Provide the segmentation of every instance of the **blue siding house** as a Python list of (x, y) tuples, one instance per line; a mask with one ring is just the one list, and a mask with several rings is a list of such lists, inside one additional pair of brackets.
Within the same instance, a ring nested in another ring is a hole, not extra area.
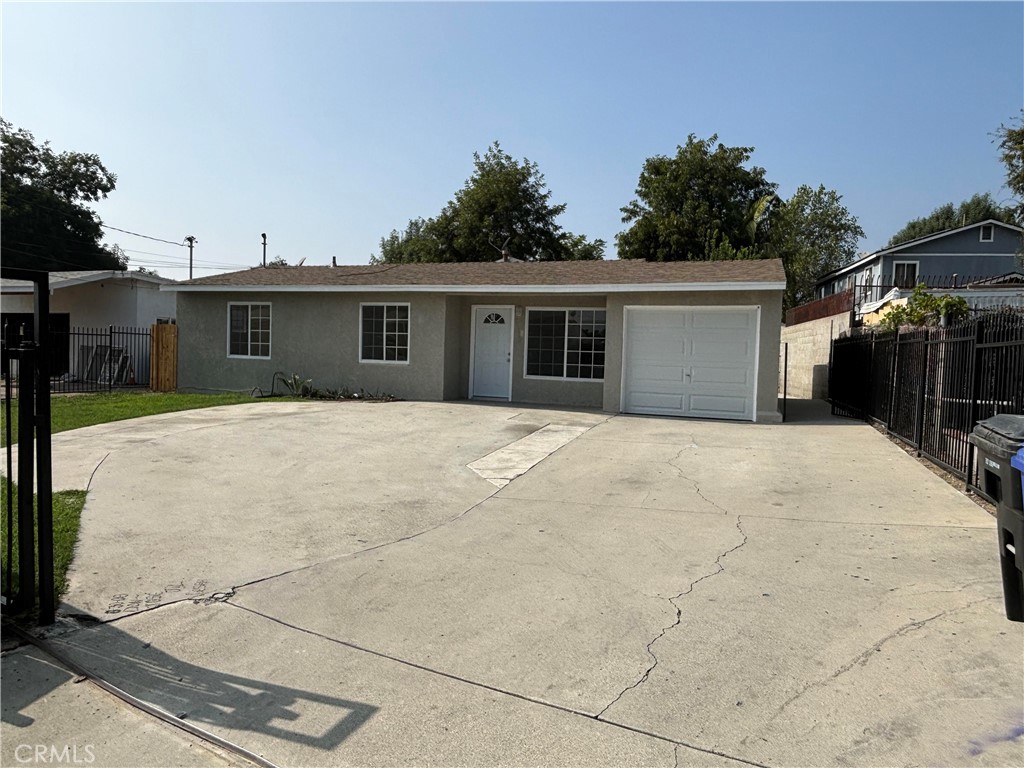
[(911, 288), (922, 282), (933, 288), (957, 288), (973, 281), (1006, 275), (1021, 268), (1018, 254), (1021, 250), (1023, 228), (993, 220), (982, 222), (944, 231), (895, 245), (864, 256), (821, 277), (816, 284), (816, 298), (822, 298), (852, 287), (855, 291), (857, 305), (878, 300), (893, 288)]

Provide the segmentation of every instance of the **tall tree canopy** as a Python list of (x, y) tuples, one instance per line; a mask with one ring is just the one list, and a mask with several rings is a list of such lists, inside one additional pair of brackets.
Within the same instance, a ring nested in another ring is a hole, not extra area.
[(1007, 177), (1007, 186), (1016, 199), (1016, 204), (1014, 211), (1017, 225), (1024, 226), (1024, 109), (1022, 109), (1015, 125), (1001, 125), (996, 134), (996, 138), (1000, 141), (999, 146), (1001, 153), (1001, 158), (1006, 167)]
[(394, 230), (380, 241), (380, 253), (370, 257), (373, 263), (492, 261), (501, 258), (503, 251), (515, 258), (525, 260), (602, 259), (605, 242), (564, 231), (556, 220), (564, 211), (567, 205), (550, 203), (551, 194), (537, 165), (527, 159), (518, 162), (501, 149), (497, 141), (482, 155), (474, 153), (474, 173), (436, 217), (428, 219), (414, 218), (403, 231)]
[(912, 220), (890, 238), (887, 247), (893, 246), (935, 233), (968, 225), (991, 219), (1008, 223), (1014, 223), (1014, 212), (1011, 208), (1003, 207), (997, 204), (988, 193), (974, 195), (956, 206), (951, 202), (938, 207), (925, 217)]
[(782, 258), (787, 276), (787, 286), (784, 302), (785, 309), (797, 306), (813, 299), (815, 282), (822, 275), (851, 261), (855, 257), (858, 241), (866, 235), (855, 217), (842, 204), (840, 194), (821, 185), (816, 189), (802, 184), (790, 199), (780, 204), (773, 213), (767, 250), (767, 255)]
[(105, 198), (115, 188), (116, 176), (108, 171), (96, 155), (78, 152), (54, 152), (47, 141), (38, 145), (31, 133), (23, 129), (16, 129), (7, 121), (0, 118), (0, 141), (2, 148), (0, 159), (0, 224), (1, 229), (0, 252), (4, 265), (46, 271), (94, 269), (125, 269), (126, 262), (121, 251), (101, 246), (102, 232), (100, 218), (86, 204)]
[(631, 227), (616, 236), (619, 257), (664, 261), (758, 257), (758, 234), (770, 217), (776, 186), (765, 178), (765, 169), (755, 166), (747, 169), (753, 147), (727, 147), (718, 142), (717, 134), (705, 140), (690, 134), (685, 146), (678, 146), (675, 157), (659, 155), (645, 161), (636, 190), (637, 198), (622, 208), (623, 222)]

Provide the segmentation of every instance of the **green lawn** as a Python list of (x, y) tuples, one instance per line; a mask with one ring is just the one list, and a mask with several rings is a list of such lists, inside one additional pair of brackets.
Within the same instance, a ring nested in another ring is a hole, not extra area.
[[(58, 601), (67, 589), (66, 573), (72, 561), (79, 529), (80, 515), (85, 502), (86, 491), (60, 491), (53, 493), (54, 562), (55, 597)], [(3, 576), (4, 592), (15, 593), (19, 584), (18, 561), (18, 528), (17, 515), (18, 489), (15, 483), (9, 484), (13, 494), (14, 511), (13, 516), (13, 531), (8, 531), (6, 508), (6, 500), (8, 489), (8, 480), (0, 475), (0, 497), (3, 501), (4, 514), (0, 514), (0, 551), (3, 561)], [(12, 575), (12, 589), (8, 590), (7, 579), (8, 556), (7, 551), (9, 535), (13, 544)]]
[[(260, 400), (243, 393), (209, 394), (195, 394), (127, 392), (74, 395), (55, 395), (51, 397), (51, 432), (55, 433), (98, 424), (162, 413), (224, 405), (253, 402)], [(17, 400), (12, 400), (11, 436), (16, 440), (18, 422), (17, 413)], [(0, 446), (6, 445), (6, 430), (0, 430)]]
[[(76, 395), (70, 396), (54, 395), (51, 399), (51, 427), (53, 433), (109, 422), (162, 413), (225, 405), (254, 402), (260, 399), (239, 393), (206, 395), (201, 394), (131, 392)], [(55, 588), (58, 601), (67, 589), (66, 573), (72, 561), (78, 536), (80, 516), (85, 503), (86, 491), (54, 491), (53, 500)], [(14, 531), (8, 532), (6, 509), (7, 479), (0, 476), (0, 503), (4, 512), (0, 515), (1, 546), (4, 592), (14, 595), (19, 581), (17, 566), (17, 485), (9, 483), (14, 499)], [(13, 543), (12, 574), (12, 590), (7, 589), (7, 545), (9, 535)], [(18, 422), (16, 401), (12, 401), (11, 435), (16, 439)], [(0, 445), (6, 445), (6, 429), (0, 429)], [(6, 408), (0, 408), (0, 425), (6, 421)]]

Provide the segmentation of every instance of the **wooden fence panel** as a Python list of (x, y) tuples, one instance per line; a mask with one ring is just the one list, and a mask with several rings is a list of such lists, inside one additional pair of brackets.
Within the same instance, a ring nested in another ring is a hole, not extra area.
[(176, 391), (177, 383), (177, 324), (153, 324), (151, 328), (150, 385), (151, 390), (155, 392), (171, 392)]

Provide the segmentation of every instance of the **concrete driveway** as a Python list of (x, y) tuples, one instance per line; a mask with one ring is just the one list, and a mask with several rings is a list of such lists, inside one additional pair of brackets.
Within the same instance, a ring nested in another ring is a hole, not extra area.
[[(760, 426), (468, 404), (261, 403), (140, 419), (57, 435), (53, 444), (59, 484), (81, 487), (92, 478), (65, 613), (99, 616), (100, 626), (68, 622), (50, 641), (75, 660), (133, 694), (282, 765), (662, 765), (1019, 765), (1024, 763), (1024, 631), (1003, 618), (993, 518), (868, 426), (805, 409), (797, 423)], [(45, 720), (46, 702), (19, 697), (17, 713), (4, 706), (4, 761), (18, 716)], [(112, 744), (96, 765), (127, 761)], [(208, 753), (189, 751), (190, 764)]]

